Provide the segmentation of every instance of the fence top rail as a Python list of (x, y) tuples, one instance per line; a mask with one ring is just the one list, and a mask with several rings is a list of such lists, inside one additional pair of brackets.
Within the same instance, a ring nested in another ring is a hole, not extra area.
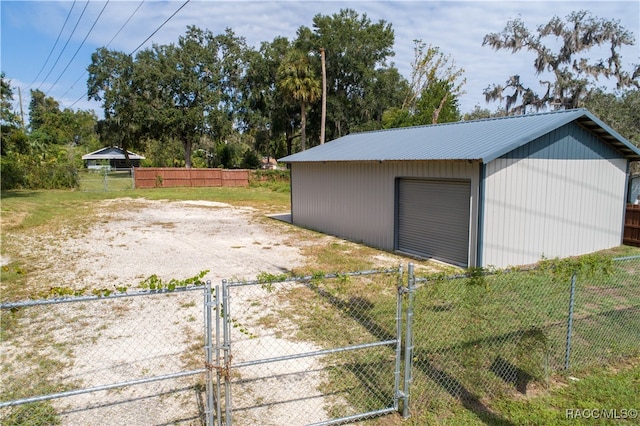
[(394, 268), (375, 270), (368, 270), (352, 272), (338, 273), (332, 273), (320, 275), (292, 276), (292, 277), (270, 276), (264, 279), (248, 280), (241, 281), (239, 280), (223, 280), (223, 281), (227, 287), (247, 286), (254, 285), (274, 284), (294, 282), (307, 282), (319, 279), (331, 279), (349, 276), (360, 276), (397, 273), (401, 271), (401, 267)]
[(615, 258), (611, 259), (614, 261), (619, 261), (636, 260), (640, 260), (640, 255), (636, 255), (634, 256), (630, 256)]
[(9, 302), (0, 304), (0, 309), (12, 309), (31, 306), (36, 306), (86, 301), (103, 300), (131, 297), (155, 295), (160, 294), (168, 294), (199, 290), (203, 290), (207, 285), (197, 285), (191, 286), (177, 287), (171, 290), (167, 289), (143, 290), (132, 292), (114, 292), (113, 294), (103, 295), (78, 296), (72, 297), (63, 297), (44, 299), (36, 299), (13, 302)]
[(455, 274), (444, 275), (442, 274), (435, 274), (424, 277), (415, 277), (415, 283), (441, 281), (449, 281), (480, 276), (485, 276), (501, 274), (505, 274), (526, 272), (530, 272), (539, 269), (536, 265), (531, 267), (513, 268), (499, 270), (478, 268)]

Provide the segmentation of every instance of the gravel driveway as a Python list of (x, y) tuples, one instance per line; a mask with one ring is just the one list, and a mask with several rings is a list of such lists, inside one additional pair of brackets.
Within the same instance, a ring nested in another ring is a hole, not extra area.
[[(69, 238), (54, 254), (60, 280), (79, 286), (94, 286), (98, 283), (108, 282), (117, 285), (133, 285), (154, 274), (165, 280), (173, 278), (182, 279), (194, 276), (204, 270), (211, 270), (207, 277), (214, 283), (233, 277), (252, 278), (260, 272), (278, 273), (292, 269), (303, 261), (298, 248), (288, 243), (287, 238), (281, 231), (285, 225), (275, 221), (267, 226), (256, 220), (253, 209), (234, 207), (221, 203), (206, 201), (171, 202), (121, 199), (105, 201), (105, 208), (87, 234)], [(115, 202), (125, 207), (114, 212), (112, 206)]]

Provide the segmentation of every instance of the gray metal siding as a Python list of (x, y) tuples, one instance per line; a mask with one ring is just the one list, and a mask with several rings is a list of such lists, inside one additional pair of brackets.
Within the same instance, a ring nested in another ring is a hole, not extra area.
[[(388, 162), (334, 162), (292, 163), (292, 222), (297, 225), (390, 251), (394, 250), (395, 240), (394, 230), (395, 224), (395, 182), (397, 177), (411, 177), (465, 179), (471, 181), (471, 216), (475, 217), (477, 210), (477, 194), (479, 167), (478, 162), (458, 161), (392, 161)], [(472, 219), (469, 225), (472, 247), (475, 247), (476, 224)], [(471, 265), (475, 264), (475, 251), (471, 250), (469, 261)]]
[(622, 222), (627, 160), (586, 130), (572, 123), (539, 138), (527, 145), (497, 159), (486, 165), (484, 220), (482, 248), (483, 266), (504, 267), (538, 262), (542, 257), (551, 258), (583, 254), (620, 245)]
[(398, 179), (397, 186), (397, 250), (422, 257), (435, 259), (462, 266), (467, 266), (470, 247), (469, 240), (470, 210), (470, 181), (462, 180), (405, 179)]

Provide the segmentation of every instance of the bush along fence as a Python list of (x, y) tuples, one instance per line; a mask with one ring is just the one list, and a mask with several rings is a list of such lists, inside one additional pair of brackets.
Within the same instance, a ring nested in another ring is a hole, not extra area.
[(612, 259), (586, 256), (579, 260), (543, 261), (537, 269), (504, 271), (472, 270), (460, 275), (423, 274), (413, 266), (339, 274), (318, 273), (302, 277), (262, 274), (254, 281), (228, 280), (212, 288), (192, 282), (186, 287), (157, 279), (147, 280), (147, 288), (134, 297), (125, 288), (114, 293), (3, 305), (3, 367), (10, 376), (0, 395), (1, 424), (22, 424), (26, 422), (86, 424), (99, 417), (101, 424), (167, 423), (194, 419), (210, 425), (253, 424), (267, 425), (340, 424), (389, 415), (407, 418), (410, 424), (430, 424), (450, 415), (454, 404), (493, 425), (503, 421), (492, 403), (550, 389), (555, 379), (640, 355), (640, 257)]

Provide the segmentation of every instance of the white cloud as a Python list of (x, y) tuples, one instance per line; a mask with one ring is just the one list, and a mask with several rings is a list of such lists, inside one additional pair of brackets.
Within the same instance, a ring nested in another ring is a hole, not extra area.
[[(537, 84), (538, 77), (533, 74), (533, 55), (525, 52), (512, 54), (482, 46), (482, 38), (490, 32), (501, 32), (508, 20), (520, 17), (531, 31), (549, 21), (553, 15), (564, 17), (573, 11), (585, 9), (602, 18), (617, 19), (638, 38), (640, 31), (640, 3), (636, 1), (605, 1), (595, 2), (573, 1), (549, 2), (531, 1), (240, 1), (191, 1), (148, 41), (162, 44), (176, 42), (179, 36), (184, 34), (189, 24), (220, 34), (228, 27), (254, 47), (277, 36), (293, 39), (299, 26), (312, 27), (315, 14), (330, 15), (350, 7), (374, 22), (382, 19), (392, 24), (395, 35), (395, 56), (390, 58), (405, 77), (409, 76), (415, 38), (438, 47), (454, 60), (457, 66), (465, 69), (467, 81), (466, 94), (461, 100), (462, 111), (467, 111), (477, 104), (485, 106), (481, 90), (493, 83), (503, 83), (510, 74), (521, 74), (529, 84)], [(71, 1), (2, 2), (2, 27), (10, 26), (12, 33), (3, 33), (2, 68), (12, 80), (30, 81), (34, 79), (57, 36), (71, 6)], [(69, 90), (90, 63), (90, 55), (96, 48), (109, 42), (140, 2), (136, 1), (111, 1), (82, 49), (51, 95), (55, 97), (67, 92), (66, 98), (76, 101), (85, 88), (86, 77)], [(183, 0), (146, 1), (109, 48), (130, 53), (183, 4)], [(87, 33), (105, 2), (91, 1), (79, 26), (59, 64), (48, 80), (53, 82)], [(23, 52), (34, 52), (28, 61), (23, 57), (5, 55), (5, 43), (19, 43)], [(83, 2), (78, 2), (58, 46), (60, 50), (84, 6)], [(639, 62), (638, 45), (622, 50), (625, 63)], [(83, 108), (88, 105), (97, 110), (97, 104), (82, 101), (73, 106)]]

